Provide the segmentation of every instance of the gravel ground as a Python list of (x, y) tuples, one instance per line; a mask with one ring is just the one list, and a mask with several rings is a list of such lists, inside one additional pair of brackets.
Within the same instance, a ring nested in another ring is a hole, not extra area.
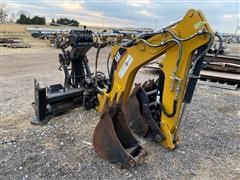
[[(233, 91), (198, 85), (192, 102), (188, 107), (181, 125), (180, 137), (181, 143), (179, 147), (173, 151), (168, 151), (156, 143), (143, 140), (140, 141), (148, 153), (146, 160), (135, 168), (127, 169), (121, 169), (117, 166), (109, 163), (97, 157), (92, 145), (92, 140), (93, 132), (99, 118), (99, 114), (93, 110), (87, 112), (80, 108), (75, 109), (61, 116), (55, 117), (46, 126), (34, 126), (30, 124), (33, 113), (31, 102), (33, 102), (33, 78), (41, 79), (47, 85), (59, 82), (63, 82), (63, 74), (57, 70), (58, 64), (57, 56), (58, 50), (47, 48), (38, 49), (34, 47), (30, 49), (1, 49), (1, 71), (0, 88), (1, 92), (0, 105), (0, 179), (187, 179), (240, 179), (240, 91)], [(147, 70), (143, 70), (137, 75), (137, 79), (143, 80), (156, 76)], [(105, 68), (105, 62), (108, 50), (103, 50), (103, 55), (101, 56), (100, 69)], [(89, 54), (90, 59), (95, 57), (95, 50), (92, 50)], [(93, 64), (93, 60), (89, 63)]]

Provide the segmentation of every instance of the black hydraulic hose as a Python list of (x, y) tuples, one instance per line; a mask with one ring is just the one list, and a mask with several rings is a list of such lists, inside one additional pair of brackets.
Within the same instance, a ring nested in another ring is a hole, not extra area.
[(108, 77), (110, 77), (109, 63), (110, 58), (111, 54), (110, 52), (107, 59), (107, 67)]
[(204, 62), (203, 67), (204, 69), (215, 57), (216, 59), (217, 55), (219, 55), (219, 54), (222, 49), (223, 45), (223, 41), (221, 36), (216, 32), (215, 35), (218, 39), (219, 41), (219, 46), (217, 51), (213, 57), (206, 62)]
[[(181, 44), (179, 39), (174, 37), (174, 39), (171, 39), (167, 41), (164, 41), (159, 44), (153, 45), (155, 44), (150, 44), (150, 43), (143, 39), (139, 39), (142, 41), (146, 44), (151, 47), (159, 47), (165, 45), (170, 42), (174, 42), (178, 45), (178, 49), (179, 49), (178, 55), (175, 67), (174, 73), (176, 73), (177, 69), (179, 68), (180, 62), (182, 55), (182, 44)], [(163, 113), (169, 118), (171, 118), (175, 116), (177, 109), (177, 99), (175, 99), (173, 103), (173, 111), (170, 113), (168, 113), (163, 105), (163, 104), (160, 103), (160, 108), (161, 108)]]
[(84, 59), (84, 64), (86, 71), (87, 76), (90, 77), (91, 77), (91, 72), (88, 64), (88, 60), (85, 54)]
[(209, 45), (207, 46), (208, 47), (204, 46), (205, 48), (206, 49), (201, 51), (203, 52), (200, 52), (200, 53), (197, 57), (190, 72), (191, 75), (192, 73), (192, 72), (195, 68), (196, 65), (201, 58), (204, 58), (205, 55), (211, 47), (214, 41), (214, 37), (211, 33), (207, 32), (205, 33), (209, 34), (210, 37), (208, 43), (205, 43)]
[(177, 98), (174, 99), (173, 105), (173, 109), (171, 113), (168, 113), (165, 108), (161, 102), (163, 89), (165, 78), (163, 71), (160, 70), (158, 84), (157, 91), (157, 95), (156, 100), (158, 105), (159, 103), (160, 109), (164, 114), (165, 115), (169, 118), (171, 118), (175, 116), (177, 109)]
[(194, 66), (194, 68), (189, 79), (186, 90), (185, 89), (185, 93), (183, 101), (185, 103), (190, 103), (192, 99), (197, 82), (200, 72), (202, 68), (202, 65), (204, 60), (204, 56), (200, 57), (199, 54), (203, 52), (206, 48), (206, 44), (205, 46), (203, 46), (198, 49), (198, 53), (196, 54), (201, 58), (198, 58), (197, 62)]
[(164, 80), (165, 82), (164, 78), (165, 79), (163, 71), (160, 70), (158, 82), (157, 91), (156, 103), (159, 104), (160, 108), (165, 115), (170, 118), (174, 117), (175, 113), (176, 115), (177, 105), (177, 99), (174, 100), (173, 105), (173, 111), (170, 113), (168, 113), (163, 105), (162, 103), (161, 105), (162, 93), (160, 92), (163, 92)]
[(98, 80), (97, 74), (98, 60), (99, 54), (101, 47), (99, 46), (97, 50), (95, 64), (95, 84), (97, 87), (97, 78)]
[[(214, 38), (209, 32), (204, 31), (196, 33), (187, 38), (185, 38), (183, 39), (176, 36), (170, 31), (169, 30), (165, 30), (170, 33), (176, 41), (178, 45), (182, 45), (181, 44), (179, 41), (186, 41), (191, 39), (198, 35), (202, 34), (203, 33), (208, 33), (210, 36), (209, 43), (207, 47), (206, 49), (206, 47), (200, 51), (199, 50), (199, 55), (197, 59), (196, 58), (196, 62), (199, 62), (199, 64), (202, 64), (204, 56), (208, 50), (209, 50), (212, 45)], [(187, 101), (191, 101), (193, 93), (194, 90), (196, 85), (197, 79), (193, 79), (192, 83), (191, 81), (189, 85), (189, 87), (188, 85), (186, 92), (190, 92), (189, 91), (192, 93), (186, 93), (184, 98), (185, 102)], [(172, 118), (176, 114), (177, 108), (177, 99), (175, 99), (173, 103), (173, 111), (170, 113), (169, 114), (161, 103), (160, 105), (163, 112), (168, 118)], [(182, 51), (182, 50), (181, 46), (179, 46), (179, 56), (180, 58), (177, 60), (175, 68), (177, 70), (179, 66), (180, 62), (180, 61), (182, 54), (180, 54)], [(196, 70), (197, 72), (198, 70), (200, 71), (195, 73), (199, 75), (201, 69), (199, 70), (199, 68), (196, 68)], [(190, 86), (191, 90), (189, 89), (188, 89)], [(186, 95), (189, 95), (187, 98)], [(195, 70), (195, 67), (193, 67), (194, 68)], [(192, 80), (191, 78), (190, 80)], [(176, 74), (176, 71), (175, 72)]]
[[(207, 53), (207, 52), (211, 47), (213, 43), (214, 39), (213, 35), (207, 31), (205, 30), (201, 30), (194, 34), (186, 38), (180, 38), (174, 34), (174, 33), (169, 30), (163, 30), (169, 33), (173, 38), (179, 41), (186, 41), (191, 39), (197, 36), (197, 35), (208, 34), (209, 34), (210, 37), (209, 44), (205, 51), (200, 54), (199, 53), (199, 58), (198, 56), (194, 64), (192, 69), (194, 69), (195, 66), (199, 59)], [(178, 62), (177, 60), (176, 66), (176, 70), (178, 69), (180, 62), (180, 61)]]
[(188, 103), (190, 103), (192, 99), (196, 85), (197, 85), (198, 78), (200, 74), (201, 69), (202, 69), (204, 58), (204, 56), (206, 53), (211, 47), (213, 43), (214, 39), (213, 35), (210, 33), (209, 32), (210, 38), (208, 44), (206, 44), (199, 48), (197, 55), (197, 59), (196, 59), (192, 68), (189, 74), (190, 75), (188, 83), (186, 89), (184, 97), (183, 102)]
[(173, 111), (170, 113), (168, 113), (163, 105), (163, 104), (160, 103), (160, 107), (162, 110), (162, 111), (164, 114), (165, 115), (169, 118), (171, 118), (175, 116), (177, 109), (177, 99), (175, 99), (173, 103)]

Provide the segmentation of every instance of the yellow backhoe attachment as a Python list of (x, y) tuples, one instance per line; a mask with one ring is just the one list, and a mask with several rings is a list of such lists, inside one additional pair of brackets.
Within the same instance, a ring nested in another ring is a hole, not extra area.
[[(99, 104), (96, 109), (103, 114), (95, 130), (93, 142), (96, 151), (99, 156), (111, 162), (117, 162), (124, 166), (135, 166), (138, 160), (142, 157), (146, 155), (146, 153), (132, 134), (130, 128), (135, 132), (143, 136), (151, 136), (154, 140), (158, 141), (165, 147), (173, 150), (178, 142), (177, 132), (185, 104), (190, 102), (192, 97), (203, 61), (203, 57), (213, 41), (214, 34), (203, 14), (198, 10), (190, 9), (182, 19), (156, 32), (143, 35), (136, 39), (120, 46), (117, 45), (113, 47), (111, 52), (112, 64), (110, 75), (110, 83), (108, 87), (98, 94)], [(160, 63), (158, 80), (150, 80), (142, 85), (138, 84), (132, 91), (135, 76), (141, 67), (164, 54), (165, 55), (163, 59)]]

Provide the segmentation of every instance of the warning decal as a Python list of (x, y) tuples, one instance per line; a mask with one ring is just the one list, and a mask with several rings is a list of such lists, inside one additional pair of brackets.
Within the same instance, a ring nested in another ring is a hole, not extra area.
[(125, 61), (120, 70), (118, 73), (118, 75), (122, 80), (122, 78), (128, 69), (131, 64), (133, 60), (132, 56), (130, 55), (129, 54)]

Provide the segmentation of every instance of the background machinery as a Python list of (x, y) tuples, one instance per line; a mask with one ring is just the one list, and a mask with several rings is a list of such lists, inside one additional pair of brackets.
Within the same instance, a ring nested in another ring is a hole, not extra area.
[[(108, 76), (101, 72), (97, 68), (98, 56), (101, 48), (105, 47), (105, 43), (97, 41), (99, 39), (96, 34), (88, 29), (73, 31), (59, 39), (58, 45), (62, 50), (62, 54), (59, 55), (60, 69), (64, 70), (65, 76), (64, 85), (56, 84), (46, 88), (41, 86), (41, 84), (35, 80), (35, 103), (34, 103), (36, 118), (33, 119), (32, 123), (37, 124), (42, 124), (46, 123), (50, 117), (64, 112), (72, 108), (79, 106), (84, 106), (86, 110), (94, 108), (101, 113), (101, 118), (94, 132), (93, 143), (96, 153), (102, 158), (112, 162), (117, 163), (125, 167), (134, 167), (141, 158), (148, 154), (139, 143), (133, 134), (133, 132), (141, 136), (150, 138), (158, 142), (168, 149), (174, 149), (178, 143), (178, 132), (181, 120), (186, 104), (190, 103), (193, 95), (200, 71), (203, 65), (204, 56), (211, 46), (214, 40), (214, 34), (203, 14), (198, 10), (190, 9), (182, 19), (155, 32), (144, 34), (135, 39), (120, 45), (113, 46), (107, 62), (112, 61)], [(133, 89), (135, 76), (140, 68), (162, 55), (165, 55), (159, 66), (159, 72), (157, 80), (150, 80), (141, 84), (137, 83)], [(97, 48), (95, 67), (94, 73), (91, 72), (88, 63), (86, 52), (92, 47)]]

